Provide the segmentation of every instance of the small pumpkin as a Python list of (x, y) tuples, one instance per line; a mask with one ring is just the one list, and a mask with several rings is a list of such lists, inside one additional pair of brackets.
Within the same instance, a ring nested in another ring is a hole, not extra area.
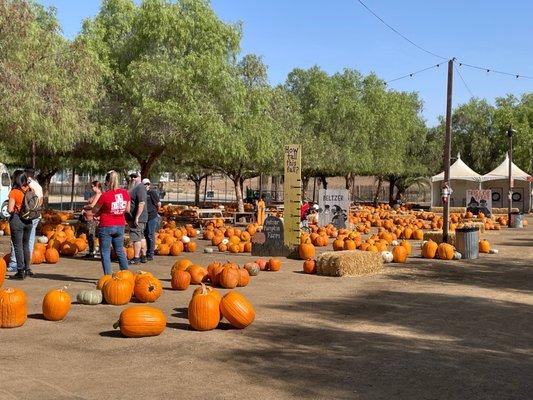
[(71, 298), (65, 287), (64, 289), (51, 290), (46, 294), (43, 300), (42, 307), (43, 314), (46, 319), (52, 321), (59, 321), (64, 319), (68, 313), (70, 309), (71, 305)]
[(316, 274), (317, 270), (316, 261), (314, 260), (305, 260), (303, 263), (303, 271), (307, 274)]
[(186, 270), (194, 263), (190, 260), (185, 258), (180, 260), (179, 260), (174, 263), (171, 269), (171, 275), (177, 270)]
[(127, 337), (141, 337), (156, 336), (162, 333), (166, 326), (166, 318), (164, 314), (160, 309), (143, 305), (135, 305), (127, 308), (121, 312), (118, 322), (113, 325), (115, 329), (119, 327), (122, 334)]
[(392, 252), (388, 251), (382, 251), (381, 253), (383, 261), (386, 263), (390, 263), (393, 261), (394, 257)]
[(59, 251), (54, 248), (48, 248), (45, 253), (45, 257), (46, 263), (50, 264), (54, 264), (58, 262), (59, 260)]
[(176, 290), (185, 290), (189, 287), (191, 280), (191, 276), (188, 271), (178, 270), (172, 275), (171, 280), (171, 287)]
[(27, 299), (25, 294), (21, 289), (15, 288), (5, 288), (0, 290), (0, 328), (13, 328), (22, 326), (25, 322), (27, 318)]
[(211, 330), (217, 327), (220, 321), (220, 314), (219, 301), (207, 291), (206, 286), (202, 284), (200, 292), (192, 297), (188, 307), (188, 317), (191, 327), (199, 331)]
[(188, 268), (187, 272), (188, 271), (191, 277), (191, 284), (195, 284), (197, 285), (201, 283), (204, 279), (208, 273), (206, 269), (198, 265), (192, 265)]
[(482, 253), (489, 253), (490, 251), (490, 246), (489, 242), (485, 239), (483, 239), (479, 241), (479, 252)]
[(161, 296), (162, 292), (162, 286), (160, 280), (152, 276), (145, 276), (138, 279), (135, 284), (134, 291), (135, 298), (139, 301), (144, 303), (149, 302), (154, 302)]
[(219, 282), (221, 286), (228, 289), (232, 289), (237, 287), (240, 278), (240, 274), (238, 269), (227, 266), (226, 265), (220, 273)]
[(456, 260), (461, 260), (462, 258), (462, 254), (460, 252), (456, 251), (454, 253), (453, 259)]
[(437, 253), (438, 247), (437, 243), (431, 240), (429, 240), (422, 245), (422, 257), (428, 259), (434, 259)]
[(298, 250), (300, 259), (305, 260), (313, 259), (315, 256), (315, 246), (311, 243), (309, 239), (304, 243), (301, 243)]
[(229, 321), (231, 325), (237, 328), (242, 329), (250, 325), (255, 320), (255, 311), (251, 303), (241, 294), (235, 291), (231, 291), (222, 298), (220, 305), (220, 311), (225, 318)]
[(102, 292), (101, 290), (83, 290), (78, 293), (76, 298), (78, 303), (89, 305), (94, 305), (101, 304), (103, 299)]
[(279, 271), (281, 268), (281, 262), (279, 259), (275, 258), (271, 258), (268, 262), (268, 269), (271, 271)]
[(256, 262), (249, 262), (244, 265), (244, 267), (248, 272), (250, 276), (257, 276), (259, 273), (260, 269)]
[(259, 266), (261, 272), (267, 270), (268, 263), (267, 260), (261, 259), (259, 259), (254, 262)]
[(242, 268), (243, 269), (239, 269), (239, 274), (238, 287), (244, 287), (248, 285), (250, 281), (250, 277), (249, 273), (246, 269)]

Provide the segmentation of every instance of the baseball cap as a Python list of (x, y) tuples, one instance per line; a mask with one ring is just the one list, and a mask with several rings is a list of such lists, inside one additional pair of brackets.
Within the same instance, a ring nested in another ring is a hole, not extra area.
[(151, 184), (150, 180), (148, 178), (144, 178), (142, 181), (142, 184), (146, 185), (147, 184)]
[(132, 178), (136, 178), (140, 176), (140, 173), (136, 172), (133, 172), (129, 174), (129, 177)]

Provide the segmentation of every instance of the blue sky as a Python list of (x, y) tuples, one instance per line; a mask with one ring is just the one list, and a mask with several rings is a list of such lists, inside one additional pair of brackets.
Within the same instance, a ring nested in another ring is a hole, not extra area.
[[(356, 0), (212, 0), (213, 8), (222, 19), (229, 22), (242, 21), (243, 28), (242, 52), (260, 54), (269, 68), (269, 77), (272, 84), (282, 83), (294, 67), (307, 68), (317, 64), (330, 74), (345, 68), (354, 68), (365, 74), (373, 71), (387, 81), (443, 61), (419, 50), (396, 35), (365, 10)], [(420, 46), (445, 57), (455, 57), (467, 63), (509, 72), (533, 76), (533, 1), (527, 0), (449, 0), (445, 1), (427, 0), (364, 0), (366, 4), (390, 24)], [(426, 71), (413, 77), (391, 83), (390, 87), (397, 90), (418, 91), (424, 103), (423, 114), (430, 126), (436, 124), (438, 116), (445, 114), (446, 84), (446, 64), (439, 68)], [(485, 98), (492, 102), (496, 97), (511, 93), (516, 95), (533, 90), (533, 79), (518, 79), (461, 67), (460, 72), (475, 97)], [(55, 7), (65, 36), (72, 38), (78, 33), (83, 19), (97, 14), (100, 2), (92, 0), (41, 0), (42, 5)], [(454, 106), (468, 101), (470, 94), (456, 73), (454, 78)]]

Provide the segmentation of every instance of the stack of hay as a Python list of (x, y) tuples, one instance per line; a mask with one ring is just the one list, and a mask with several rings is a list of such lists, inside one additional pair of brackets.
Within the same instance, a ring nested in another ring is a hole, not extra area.
[(325, 252), (318, 256), (316, 261), (317, 269), (317, 274), (329, 276), (356, 276), (380, 272), (383, 266), (382, 254), (378, 253), (354, 250), (356, 251), (345, 251)]
[[(443, 231), (441, 230), (439, 231), (432, 231), (424, 232), (423, 241), (427, 241), (431, 240), (438, 244), (442, 243), (443, 241)], [(455, 232), (449, 232), (448, 238), (449, 237), (448, 243), (452, 245), (455, 245)]]

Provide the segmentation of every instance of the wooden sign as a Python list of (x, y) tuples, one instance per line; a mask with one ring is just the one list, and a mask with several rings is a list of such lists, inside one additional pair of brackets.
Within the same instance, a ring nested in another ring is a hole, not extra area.
[(285, 145), (284, 152), (284, 218), (284, 243), (287, 248), (296, 250), (299, 244), (300, 230), (300, 204), (302, 195), (301, 168), (301, 146), (298, 144)]
[(492, 213), (492, 192), (490, 189), (486, 190), (472, 190), (468, 189), (466, 192), (467, 211), (469, 211), (476, 215), (480, 212), (483, 212), (485, 216), (490, 217)]
[(349, 191), (345, 189), (320, 189), (319, 194), (319, 202), (320, 212), (318, 220), (319, 222), (319, 226), (325, 226), (331, 223), (338, 229), (346, 228), (346, 223), (349, 212), (350, 202)]
[(263, 226), (262, 231), (256, 233), (252, 238), (252, 256), (286, 256), (290, 253), (290, 249), (285, 246), (284, 241), (284, 225), (282, 219), (272, 216), (268, 216), (265, 220)]

